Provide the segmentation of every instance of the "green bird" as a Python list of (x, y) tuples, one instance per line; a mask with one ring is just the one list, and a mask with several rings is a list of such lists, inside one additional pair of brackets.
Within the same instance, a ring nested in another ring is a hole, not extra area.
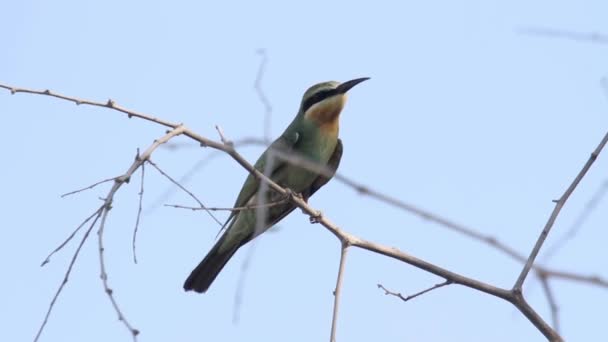
[[(279, 185), (301, 195), (305, 201), (333, 177), (339, 165), (343, 150), (342, 141), (338, 138), (339, 128), (339, 117), (347, 98), (346, 93), (353, 87), (370, 78), (359, 78), (341, 83), (333, 81), (320, 83), (312, 86), (304, 93), (297, 115), (281, 136), (274, 141), (259, 158), (255, 164), (255, 168), (266, 175)], [(222, 269), (239, 248), (277, 223), (297, 207), (277, 192), (260, 185), (260, 181), (249, 173), (234, 204), (234, 208), (245, 207), (264, 206), (264, 210), (248, 209), (231, 212), (224, 226), (228, 225), (224, 233), (205, 257), (191, 273), (184, 284), (184, 290), (205, 293)], [(324, 166), (331, 172), (322, 175), (293, 162), (296, 158), (303, 158), (318, 165)], [(290, 164), (289, 158), (281, 158), (281, 156), (294, 156)], [(264, 188), (263, 193), (259, 192), (260, 188)], [(265, 217), (258, 217), (262, 212)]]

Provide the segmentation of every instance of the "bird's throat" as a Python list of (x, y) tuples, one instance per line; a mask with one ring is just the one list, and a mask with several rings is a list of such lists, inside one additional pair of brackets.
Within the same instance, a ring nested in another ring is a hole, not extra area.
[(339, 127), (339, 117), (346, 101), (346, 95), (337, 95), (324, 100), (314, 105), (306, 111), (305, 118), (309, 120), (319, 127), (323, 132), (337, 134)]

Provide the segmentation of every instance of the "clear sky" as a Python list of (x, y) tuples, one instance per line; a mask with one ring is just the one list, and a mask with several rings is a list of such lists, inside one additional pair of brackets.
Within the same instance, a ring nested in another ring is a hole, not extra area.
[[(522, 28), (545, 27), (584, 32), (608, 32), (607, 1), (459, 1), (329, 2), (312, 0), (305, 2), (257, 2), (51, 1), (7, 1), (1, 8), (0, 82), (102, 101), (111, 98), (123, 106), (186, 125), (203, 135), (217, 140), (216, 123), (233, 139), (264, 136), (264, 108), (252, 87), (261, 58), (255, 51), (265, 47), (269, 61), (261, 84), (272, 106), (271, 135), (274, 139), (293, 118), (304, 90), (316, 82), (369, 76), (373, 79), (354, 88), (342, 116), (341, 136), (346, 147), (339, 172), (371, 187), (500, 239), (527, 255), (552, 210), (553, 202), (568, 186), (608, 128), (608, 102), (599, 80), (608, 74), (606, 45), (520, 34)], [(140, 341), (328, 341), (340, 245), (332, 235), (296, 211), (275, 230), (239, 252), (204, 296), (182, 291), (183, 280), (213, 244), (218, 227), (206, 214), (165, 207), (163, 203), (195, 204), (151, 168), (146, 168), (144, 208), (137, 244), (139, 264), (132, 263), (131, 238), (138, 205), (139, 176), (118, 193), (107, 223), (106, 246), (109, 281), (131, 324), (141, 330)], [(33, 339), (76, 246), (74, 241), (42, 269), (38, 265), (99, 204), (109, 185), (63, 199), (60, 194), (125, 172), (138, 149), (148, 147), (165, 129), (109, 110), (80, 107), (53, 98), (1, 92), (0, 104), (3, 132), (0, 136), (1, 166), (0, 232), (0, 341), (27, 341)], [(352, 250), (348, 258), (338, 331), (339, 341), (543, 341), (542, 335), (510, 304), (459, 286), (446, 287), (406, 303), (382, 293), (376, 283), (410, 295), (442, 280), (410, 266), (360, 250)], [(503, 287), (511, 287), (522, 266), (494, 249), (355, 192), (334, 180), (309, 201), (348, 232), (397, 248), (457, 272)], [(42, 336), (42, 341), (130, 341), (130, 336), (116, 316), (100, 285), (96, 235), (91, 235)], [(551, 282), (560, 310), (562, 336), (571, 341), (594, 341), (605, 335), (608, 289), (557, 280)], [(573, 240), (545, 263), (557, 269), (607, 277), (608, 198), (602, 197)], [(202, 166), (184, 184), (210, 206), (230, 207), (247, 173), (226, 156), (218, 156)], [(602, 155), (566, 205), (549, 238), (548, 246), (568, 231), (595, 193), (607, 185), (608, 155)], [(178, 149), (162, 148), (152, 158), (169, 174), (179, 179), (213, 152), (180, 137)], [(525, 295), (542, 316), (550, 321), (550, 311), (538, 282), (532, 276), (525, 285)], [(233, 323), (235, 295), (246, 259), (247, 264), (238, 324)], [(239, 150), (253, 162), (262, 147), (252, 145)]]

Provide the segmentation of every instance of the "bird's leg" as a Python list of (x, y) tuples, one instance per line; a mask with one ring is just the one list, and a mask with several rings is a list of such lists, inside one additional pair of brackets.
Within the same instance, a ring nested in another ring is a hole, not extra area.
[[(308, 204), (308, 202), (309, 196), (307, 196), (302, 193), (296, 193), (291, 190), (292, 189), (286, 188), (285, 188), (287, 192), (286, 196), (287, 198), (285, 199), (289, 199), (293, 197), (297, 197), (301, 199), (307, 204)], [(322, 212), (320, 211), (316, 211), (318, 212), (314, 215), (309, 215), (309, 220), (311, 224), (319, 223), (322, 217)], [(307, 214), (306, 211), (302, 210), (304, 214)]]
[(302, 193), (297, 193), (292, 190), (289, 188), (285, 187), (286, 193), (287, 191), (286, 198), (286, 199), (295, 198), (299, 198), (303, 200), (304, 202), (308, 203), (307, 200), (309, 198), (304, 197)]

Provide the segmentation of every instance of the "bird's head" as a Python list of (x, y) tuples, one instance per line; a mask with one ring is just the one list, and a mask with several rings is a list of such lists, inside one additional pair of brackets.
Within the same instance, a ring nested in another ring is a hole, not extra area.
[(324, 82), (311, 86), (304, 94), (300, 108), (300, 113), (303, 113), (304, 118), (312, 121), (321, 126), (336, 123), (340, 113), (343, 108), (347, 98), (347, 92), (356, 85), (370, 78), (365, 77), (355, 79), (341, 83), (334, 81)]

